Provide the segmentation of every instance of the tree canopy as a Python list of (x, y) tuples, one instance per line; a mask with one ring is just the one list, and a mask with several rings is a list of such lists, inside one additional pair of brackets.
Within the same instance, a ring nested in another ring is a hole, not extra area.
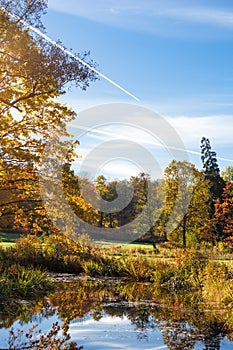
[[(66, 92), (67, 88), (72, 84), (84, 90), (96, 79), (95, 74), (62, 51), (58, 48), (30, 31), (20, 20), (26, 21), (30, 25), (43, 29), (41, 17), (46, 11), (47, 1), (29, 0), (0, 0), (0, 113), (1, 119), (0, 142), (0, 156), (1, 160), (0, 175), (1, 180), (0, 187), (0, 211), (2, 218), (9, 214), (12, 218), (18, 213), (27, 212), (33, 201), (35, 207), (42, 210), (38, 188), (38, 179), (37, 172), (41, 157), (48, 140), (53, 140), (66, 149), (67, 162), (71, 161), (74, 154), (74, 149), (77, 143), (66, 130), (66, 124), (77, 115), (72, 109), (58, 102), (57, 98)], [(87, 60), (90, 54), (85, 52), (79, 56)], [(20, 19), (12, 19), (10, 13), (16, 14)]]

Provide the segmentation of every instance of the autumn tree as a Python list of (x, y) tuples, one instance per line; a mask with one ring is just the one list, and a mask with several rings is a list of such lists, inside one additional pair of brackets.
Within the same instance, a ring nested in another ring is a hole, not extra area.
[(162, 213), (165, 198), (164, 183), (162, 180), (152, 180), (147, 174), (147, 187), (142, 186), (140, 192), (137, 192), (135, 204), (136, 206), (135, 211), (140, 217), (134, 231), (138, 234), (140, 238), (136, 241), (142, 241), (153, 242), (155, 248), (157, 242), (165, 240), (164, 232), (158, 228), (160, 221), (160, 217)]
[(233, 183), (231, 182), (226, 182), (226, 186), (224, 187), (223, 192), (220, 198), (217, 199), (215, 203), (215, 214), (214, 218), (218, 231), (222, 233), (221, 237), (219, 238), (224, 239), (225, 239), (231, 236), (233, 236)]
[(226, 169), (221, 172), (221, 177), (225, 180), (223, 181), (233, 182), (233, 166), (227, 166)]
[[(0, 67), (0, 113), (1, 119), (0, 142), (0, 156), (1, 160), (0, 177), (0, 195), (1, 199), (0, 208), (0, 227), (2, 218), (6, 219), (7, 215), (12, 218), (16, 216), (20, 227), (20, 216), (25, 218), (25, 227), (29, 212), (40, 212), (41, 219), (45, 214), (41, 201), (38, 184), (38, 168), (42, 154), (49, 139), (60, 146), (67, 155), (66, 163), (72, 162), (76, 142), (66, 130), (66, 124), (76, 116), (75, 112), (66, 106), (58, 102), (56, 98), (65, 93), (67, 85), (73, 84), (85, 90), (96, 77), (91, 71), (63, 52), (58, 47), (47, 42), (28, 29), (20, 20), (26, 21), (27, 23), (43, 30), (41, 18), (47, 7), (47, 1), (29, 0), (21, 0), (13, 1), (0, 0)], [(18, 18), (13, 20), (9, 13), (17, 14)], [(87, 59), (89, 54), (85, 53), (79, 57)], [(61, 141), (62, 136), (67, 141)]]
[(191, 245), (198, 242), (199, 239), (198, 234), (198, 230), (201, 226), (208, 215), (208, 207), (206, 204), (206, 200), (208, 197), (208, 191), (206, 191), (206, 184), (202, 177), (200, 172), (196, 169), (194, 165), (186, 161), (177, 161), (173, 160), (165, 170), (166, 199), (164, 209), (164, 214), (166, 218), (165, 222), (169, 240), (175, 243), (181, 244), (185, 248), (187, 244)]

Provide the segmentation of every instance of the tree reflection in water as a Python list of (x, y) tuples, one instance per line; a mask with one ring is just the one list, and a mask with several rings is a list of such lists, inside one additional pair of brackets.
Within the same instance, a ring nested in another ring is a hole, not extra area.
[(196, 343), (202, 342), (205, 350), (218, 350), (221, 346), (221, 342), (225, 337), (230, 341), (232, 340), (233, 330), (233, 313), (229, 305), (218, 305), (203, 303), (198, 294), (175, 295), (168, 295), (153, 285), (154, 284), (127, 283), (117, 280), (110, 281), (92, 280), (83, 280), (83, 281), (71, 283), (59, 283), (55, 291), (45, 298), (29, 303), (18, 303), (14, 302), (14, 309), (9, 305), (2, 306), (0, 315), (1, 327), (10, 327), (16, 319), (22, 322), (31, 322), (40, 323), (40, 319), (47, 318), (53, 315), (57, 312), (59, 317), (64, 320), (66, 318), (70, 320), (81, 319), (86, 315), (90, 315), (95, 321), (100, 321), (103, 315), (123, 317), (127, 317), (137, 330), (139, 338), (146, 338), (148, 330), (157, 328), (161, 331), (164, 343), (170, 349), (174, 350), (193, 349)]

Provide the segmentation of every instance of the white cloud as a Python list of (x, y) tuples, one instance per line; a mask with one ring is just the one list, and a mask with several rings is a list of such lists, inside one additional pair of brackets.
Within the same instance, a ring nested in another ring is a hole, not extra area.
[(233, 115), (214, 115), (212, 116), (199, 117), (191, 118), (189, 116), (171, 117), (167, 119), (175, 129), (178, 132), (187, 148), (196, 148), (200, 144), (200, 140), (202, 136), (210, 137), (216, 145), (229, 145), (229, 148), (233, 146)]
[[(187, 148), (196, 148), (199, 144), (202, 136), (208, 136), (212, 138), (217, 145), (233, 145), (233, 115), (212, 115), (210, 116), (206, 116), (194, 117), (186, 116), (164, 117), (178, 134)], [(145, 124), (145, 130), (135, 124), (134, 126), (113, 123), (109, 125), (95, 128), (91, 130), (84, 130), (83, 139), (88, 136), (88, 141), (92, 140), (92, 143), (96, 145), (101, 142), (105, 142), (114, 139), (121, 139), (139, 143), (143, 146), (147, 146), (155, 148), (163, 146), (159, 140), (159, 132), (157, 136), (152, 134), (147, 130)], [(76, 126), (73, 122), (71, 125), (71, 130), (75, 135), (75, 130)], [(79, 130), (78, 122), (77, 118), (77, 127)]]
[(160, 14), (161, 16), (180, 19), (185, 21), (194, 22), (213, 25), (228, 26), (233, 27), (233, 11), (214, 8), (208, 7), (210, 8), (204, 7), (188, 7), (184, 8), (180, 7), (176, 8), (167, 8), (163, 10)]
[[(203, 6), (203, 1), (188, 1), (166, 0), (161, 1), (155, 0), (97, 0), (49, 0), (49, 7), (50, 9), (83, 17), (92, 20), (102, 22), (108, 24), (127, 28), (138, 31), (143, 31), (156, 34), (185, 35), (190, 31), (183, 32), (184, 26), (197, 24), (206, 26), (228, 28), (233, 28), (233, 12), (232, 8), (227, 8), (214, 6)], [(191, 30), (189, 34), (195, 35), (195, 31)], [(200, 33), (198, 28), (197, 32)], [(202, 29), (202, 35), (204, 33)]]
[[(190, 161), (200, 166), (200, 143), (203, 136), (210, 138), (211, 143), (213, 150), (217, 151), (218, 160), (222, 162), (222, 166), (233, 163), (232, 156), (225, 151), (233, 148), (233, 141), (232, 137), (233, 125), (233, 116), (229, 115), (215, 115), (211, 116), (199, 117), (182, 116), (166, 118), (169, 123), (178, 134), (184, 145), (184, 149), (174, 143), (168, 145), (161, 143), (157, 137), (139, 127), (133, 126), (113, 124), (86, 131), (80, 139), (80, 146), (77, 152), (82, 155), (82, 159), (77, 161), (74, 168), (79, 171), (88, 173), (93, 179), (101, 173), (112, 179), (117, 178), (128, 178), (142, 171), (150, 174), (156, 178), (161, 178), (163, 170), (170, 162), (173, 159), (185, 158), (186, 153), (177, 151), (186, 151), (189, 156)], [(135, 148), (134, 144), (141, 145), (143, 150)], [(151, 154), (152, 158), (147, 154), (148, 151)], [(108, 143), (113, 140), (113, 143)], [(118, 142), (121, 140), (122, 144)], [(125, 153), (127, 155), (124, 159)]]

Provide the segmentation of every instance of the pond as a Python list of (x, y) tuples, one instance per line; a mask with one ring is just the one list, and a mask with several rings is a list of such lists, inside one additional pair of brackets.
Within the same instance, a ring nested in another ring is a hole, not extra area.
[(127, 283), (121, 280), (84, 280), (74, 282), (58, 283), (55, 291), (46, 297), (32, 302), (24, 301), (15, 301), (11, 304), (1, 308), (0, 321), (0, 349), (8, 349), (9, 330), (13, 327), (16, 332), (18, 328), (27, 330), (36, 323), (43, 333), (49, 331), (53, 323), (58, 320), (62, 325), (64, 319), (68, 318), (70, 322), (69, 332), (72, 340), (76, 341), (78, 345), (88, 350), (96, 350), (127, 349), (131, 350), (144, 349), (150, 350), (161, 349), (196, 349), (212, 350), (223, 349), (229, 350), (233, 348), (232, 311), (227, 308), (220, 308), (215, 305), (208, 305), (202, 302), (197, 294), (176, 295), (172, 293), (165, 293), (149, 283)]

